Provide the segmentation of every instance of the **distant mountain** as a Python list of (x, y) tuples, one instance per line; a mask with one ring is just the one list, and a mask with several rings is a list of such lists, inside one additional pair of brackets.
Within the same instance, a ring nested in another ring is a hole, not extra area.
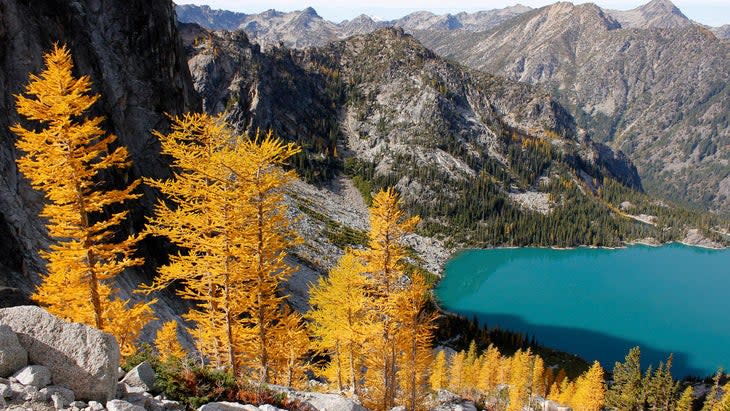
[[(580, 126), (590, 131), (596, 138), (624, 151), (636, 163), (645, 186), (649, 191), (680, 201), (727, 213), (730, 209), (730, 43), (718, 40), (707, 28), (693, 24), (672, 28), (622, 29), (621, 23), (610, 13), (592, 4), (557, 3), (522, 15), (485, 33), (419, 31), (414, 34), (427, 46), (439, 54), (459, 61), (473, 68), (506, 76), (510, 79), (547, 86), (570, 109)], [(664, 18), (644, 13), (648, 25), (682, 21), (668, 2), (654, 1), (643, 10), (664, 10)]]
[(614, 18), (620, 23), (622, 28), (637, 28), (641, 29), (652, 28), (679, 28), (692, 26), (697, 24), (688, 18), (669, 0), (653, 0), (648, 3), (634, 9), (625, 11), (613, 10), (606, 10), (608, 14)]
[(335, 23), (323, 19), (311, 7), (304, 10), (285, 13), (271, 10), (256, 14), (248, 14), (219, 10), (214, 10), (209, 7), (188, 4), (176, 6), (178, 20), (187, 23), (195, 23), (207, 29), (244, 30), (251, 40), (262, 45), (269, 45), (282, 43), (288, 47), (299, 48), (311, 46), (319, 46), (357, 34), (365, 34), (384, 27), (400, 27), (410, 31), (417, 30), (453, 30), (484, 31), (492, 28), (531, 9), (522, 5), (518, 5), (501, 9), (467, 13), (437, 15), (429, 12), (414, 12), (398, 20), (386, 21), (377, 21), (366, 15), (361, 15), (353, 19)]
[[(310, 181), (329, 181), (337, 170), (345, 171), (366, 199), (379, 187), (396, 186), (410, 211), (423, 217), (420, 234), (445, 240), (448, 246), (479, 245), (571, 245), (586, 244), (619, 245), (630, 239), (652, 237), (660, 240), (683, 239), (686, 218), (677, 219), (675, 209), (640, 193), (641, 183), (635, 168), (622, 153), (593, 140), (577, 126), (572, 116), (542, 88), (475, 71), (440, 58), (399, 29), (387, 28), (315, 48), (293, 50), (282, 47), (259, 47), (242, 32), (210, 32), (197, 25), (179, 25), (189, 58), (190, 71), (206, 111), (221, 114), (239, 131), (270, 130), (299, 144), (304, 152), (293, 161), (299, 173)], [(622, 202), (638, 213), (659, 214), (660, 225), (642, 223), (618, 210)], [(308, 215), (316, 215), (305, 200), (295, 200)]]
[[(270, 11), (244, 17), (239, 25), (253, 41), (263, 45), (282, 44), (291, 47), (321, 46), (352, 35), (368, 33), (384, 27), (398, 26), (413, 34), (425, 45), (439, 54), (480, 70), (505, 76), (513, 80), (545, 85), (570, 110), (579, 125), (596, 138), (626, 152), (637, 165), (648, 190), (671, 199), (730, 214), (730, 126), (727, 119), (729, 66), (727, 41), (717, 41), (730, 35), (728, 26), (711, 29), (689, 20), (670, 0), (654, 0), (642, 6), (628, 11), (605, 10), (593, 4), (574, 5), (563, 1), (537, 10), (522, 6), (481, 12), (438, 15), (424, 11), (412, 13), (398, 20), (378, 22), (365, 15), (338, 24), (325, 21), (311, 9), (288, 13)], [(208, 13), (207, 21), (214, 21), (218, 14)]]
[(730, 24), (729, 24), (714, 28), (711, 28), (711, 30), (718, 38), (723, 39), (730, 39)]

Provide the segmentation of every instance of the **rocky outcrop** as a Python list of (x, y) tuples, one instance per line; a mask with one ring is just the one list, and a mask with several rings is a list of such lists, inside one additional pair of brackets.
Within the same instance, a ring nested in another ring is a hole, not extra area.
[[(93, 91), (101, 94), (101, 99), (93, 108), (92, 115), (105, 115), (104, 129), (117, 135), (120, 143), (129, 149), (133, 165), (128, 172), (108, 176), (113, 180), (121, 182), (142, 176), (167, 176), (166, 162), (159, 155), (158, 144), (149, 131), (156, 129), (164, 130), (168, 123), (164, 113), (174, 114), (196, 109), (199, 104), (190, 80), (185, 58), (180, 45), (171, 1), (114, 0), (101, 2), (92, 0), (57, 0), (38, 2), (0, 0), (0, 135), (0, 268), (0, 287), (13, 287), (27, 296), (38, 282), (43, 266), (37, 251), (46, 248), (48, 240), (43, 221), (37, 216), (42, 204), (42, 196), (33, 190), (19, 174), (15, 165), (18, 154), (14, 146), (17, 137), (8, 130), (9, 126), (21, 120), (15, 111), (14, 94), (21, 93), (30, 73), (37, 73), (42, 67), (42, 55), (56, 42), (68, 44), (73, 55), (77, 75), (89, 75), (94, 84)], [(131, 219), (125, 228), (131, 232), (139, 231), (143, 223), (143, 216), (155, 200), (154, 193), (144, 190), (144, 198), (135, 204)], [(120, 288), (123, 294), (149, 275), (138, 271), (120, 277)], [(157, 244), (150, 241), (149, 248), (154, 256)], [(150, 268), (154, 260), (150, 258)]]
[(63, 386), (72, 390), (78, 399), (93, 400), (104, 402), (113, 398), (116, 392), (117, 374), (117, 367), (119, 363), (119, 348), (113, 336), (80, 324), (69, 323), (50, 314), (38, 307), (23, 306), (0, 309), (0, 324), (9, 326), (16, 334), (21, 345), (28, 353), (28, 359), (31, 364), (44, 366), (49, 370), (53, 385)]
[(27, 352), (20, 343), (14, 331), (6, 325), (0, 325), (0, 377), (7, 377), (11, 375), (16, 371), (24, 367), (28, 364), (28, 357)]

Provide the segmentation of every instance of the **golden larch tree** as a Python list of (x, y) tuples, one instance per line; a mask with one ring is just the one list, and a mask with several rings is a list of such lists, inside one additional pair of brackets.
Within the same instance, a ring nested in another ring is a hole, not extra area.
[(477, 351), (476, 341), (472, 340), (468, 347), (465, 359), (465, 372), (464, 385), (469, 396), (473, 396), (474, 392), (476, 391), (479, 372), (481, 364)]
[(161, 328), (157, 332), (154, 344), (158, 354), (160, 361), (165, 362), (174, 361), (178, 361), (186, 358), (187, 353), (181, 344), (178, 335), (178, 326), (177, 321), (171, 320), (162, 324)]
[(576, 390), (572, 400), (572, 404), (575, 409), (583, 411), (598, 411), (602, 409), (605, 403), (606, 387), (604, 376), (604, 371), (598, 361), (595, 361), (589, 370), (576, 380)]
[(245, 139), (237, 144), (238, 157), (228, 166), (237, 168), (236, 180), (247, 186), (248, 196), (239, 206), (247, 218), (242, 229), (244, 249), (244, 280), (248, 288), (245, 306), (244, 326), (249, 330), (247, 365), (258, 370), (260, 383), (268, 383), (273, 359), (282, 356), (280, 352), (269, 352), (274, 342), (286, 338), (291, 320), (282, 315), (281, 307), (285, 302), (286, 296), (278, 293), (279, 287), (295, 270), (284, 261), (288, 249), (300, 241), (291, 227), (284, 198), (285, 190), (296, 177), (296, 172), (282, 169), (289, 159), (301, 150), (292, 143), (284, 143), (270, 132), (262, 138), (257, 134), (254, 139)]
[(564, 378), (560, 384), (560, 387), (557, 391), (557, 397), (555, 401), (560, 404), (566, 406), (574, 407), (573, 399), (577, 388), (575, 383), (571, 381), (567, 378)]
[(104, 189), (100, 174), (129, 167), (128, 153), (124, 147), (114, 147), (116, 137), (101, 130), (102, 117), (87, 118), (86, 113), (100, 97), (90, 93), (91, 82), (88, 76), (74, 77), (71, 53), (67, 48), (55, 46), (44, 58), (46, 68), (37, 76), (32, 75), (23, 95), (16, 96), (17, 112), (28, 119), (40, 123), (42, 128), (29, 129), (17, 123), (11, 130), (20, 137), (15, 146), (24, 154), (17, 161), (18, 167), (34, 188), (43, 192), (47, 201), (40, 215), (48, 220), (48, 232), (55, 241), (48, 252), (40, 253), (47, 262), (47, 273), (32, 297), (52, 313), (72, 321), (87, 324), (116, 336), (124, 357), (135, 351), (135, 342), (143, 326), (153, 318), (151, 306), (153, 302), (132, 304), (115, 296), (112, 279), (126, 269), (141, 264), (141, 259), (134, 257), (135, 247), (141, 237), (133, 234), (119, 241), (117, 237), (120, 225), (126, 220), (128, 210), (118, 211), (120, 205), (140, 197), (133, 192), (140, 182), (136, 180), (123, 189)]
[(368, 298), (366, 294), (369, 287), (369, 280), (364, 274), (365, 268), (359, 257), (348, 250), (326, 277), (320, 277), (317, 283), (310, 288), (310, 304), (312, 308), (306, 317), (311, 321), (310, 329), (315, 339), (316, 348), (331, 359), (322, 373), (327, 380), (336, 385), (339, 393), (347, 389), (353, 394), (359, 392), (359, 383), (362, 377), (361, 372), (363, 368), (362, 357), (366, 337), (371, 333), (372, 315), (368, 313)]
[(366, 271), (371, 278), (372, 284), (369, 293), (371, 297), (370, 308), (373, 312), (378, 313), (377, 326), (369, 341), (369, 349), (365, 356), (367, 370), (364, 383), (368, 386), (368, 394), (366, 398), (366, 406), (380, 410), (386, 410), (394, 407), (398, 390), (398, 381), (397, 377), (399, 353), (399, 343), (398, 334), (401, 330), (398, 320), (398, 293), (402, 292), (404, 287), (401, 281), (405, 276), (405, 259), (407, 255), (405, 248), (401, 243), (403, 236), (413, 231), (418, 221), (418, 217), (407, 218), (400, 205), (400, 201), (394, 189), (390, 188), (379, 192), (373, 197), (373, 204), (370, 210), (370, 225), (368, 249), (361, 253), (366, 263)]
[[(426, 307), (429, 297), (430, 288), (422, 275), (414, 273), (408, 286), (396, 295), (396, 320), (400, 325), (397, 337), (398, 350), (400, 354), (397, 375), (401, 396), (400, 403), (404, 405), (407, 411), (414, 411), (423, 409), (423, 402), (428, 392), (428, 376), (433, 357), (431, 349), (435, 317), (434, 313), (427, 311)], [(475, 353), (473, 357), (473, 361), (477, 358)]]
[(482, 363), (477, 383), (478, 389), (484, 393), (492, 393), (500, 381), (498, 381), (500, 365), (502, 357), (498, 349), (492, 343), (487, 347), (487, 351), (482, 356), (483, 358), (481, 362)]
[(546, 372), (543, 359), (539, 355), (535, 355), (534, 358), (532, 378), (532, 394), (544, 398), (546, 395), (547, 385), (546, 376)]
[(444, 389), (448, 386), (448, 362), (446, 356), (445, 350), (440, 350), (437, 354), (432, 365), (431, 374), (429, 378), (429, 382), (432, 390), (436, 391)]
[(512, 358), (512, 366), (510, 371), (509, 388), (509, 403), (506, 411), (521, 411), (524, 406), (529, 402), (530, 392), (530, 383), (532, 376), (532, 368), (533, 358), (529, 349), (526, 351), (518, 350)]
[(202, 114), (192, 114), (173, 119), (172, 130), (168, 135), (156, 134), (160, 139), (163, 153), (172, 157), (175, 174), (171, 180), (150, 180), (149, 184), (159, 189), (166, 196), (166, 201), (159, 201), (154, 218), (150, 219), (148, 229), (151, 233), (167, 237), (185, 251), (172, 256), (169, 264), (160, 268), (158, 276), (149, 291), (163, 288), (173, 282), (183, 282), (179, 295), (197, 303), (184, 317), (196, 325), (191, 331), (198, 349), (215, 364), (225, 366), (235, 375), (242, 366), (255, 371), (260, 382), (268, 382), (271, 364), (288, 355), (280, 351), (271, 352), (274, 342), (285, 337), (292, 322), (281, 309), (284, 297), (276, 294), (278, 286), (293, 270), (283, 262), (287, 248), (295, 239), (284, 213), (283, 190), (295, 176), (293, 171), (284, 171), (281, 167), (298, 149), (275, 138), (269, 133), (263, 138), (250, 139), (244, 136), (234, 136), (221, 119)]
[(453, 392), (459, 394), (463, 393), (465, 389), (465, 359), (466, 355), (462, 350), (453, 355), (450, 362), (448, 388)]
[(170, 263), (159, 268), (155, 281), (148, 291), (159, 290), (174, 282), (182, 283), (177, 292), (182, 298), (196, 302), (184, 317), (195, 326), (189, 331), (195, 340), (197, 349), (216, 366), (225, 366), (236, 375), (240, 362), (240, 356), (245, 349), (245, 333), (240, 318), (244, 311), (245, 296), (242, 255), (244, 254), (241, 230), (246, 218), (239, 205), (248, 195), (245, 187), (235, 180), (233, 172), (224, 166), (226, 160), (238, 155), (232, 145), (236, 139), (220, 119), (203, 114), (189, 114), (172, 119), (171, 132), (167, 134), (154, 133), (160, 140), (162, 153), (172, 158), (173, 178), (166, 180), (148, 179), (147, 184), (160, 190), (166, 199), (158, 201), (154, 217), (149, 219), (147, 229), (152, 234), (166, 237), (184, 251), (170, 257)]
[(680, 397), (675, 406), (675, 411), (692, 411), (694, 403), (694, 390), (692, 386), (688, 386), (682, 393)]
[(272, 362), (270, 382), (290, 388), (301, 388), (307, 380), (306, 373), (310, 368), (306, 362), (306, 357), (311, 347), (309, 334), (301, 316), (287, 307), (283, 310), (282, 317), (277, 325), (278, 339), (271, 341), (271, 364)]

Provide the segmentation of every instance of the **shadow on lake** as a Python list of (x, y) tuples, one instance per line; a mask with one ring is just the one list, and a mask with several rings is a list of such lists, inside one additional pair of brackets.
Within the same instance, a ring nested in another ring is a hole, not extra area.
[[(612, 371), (615, 362), (622, 362), (630, 349), (640, 345), (642, 364), (644, 368), (651, 364), (655, 370), (660, 361), (665, 363), (671, 352), (640, 344), (639, 342), (585, 329), (547, 325), (532, 324), (517, 316), (505, 314), (493, 314), (485, 315), (481, 313), (460, 310), (459, 314), (468, 318), (476, 317), (482, 325), (523, 333), (530, 336), (534, 336), (540, 345), (570, 353), (577, 354), (588, 361), (598, 360), (606, 371)], [(672, 373), (675, 378), (681, 378), (687, 376), (704, 376), (710, 374), (714, 371), (700, 370), (689, 365), (688, 354), (681, 352), (674, 352), (672, 369)]]

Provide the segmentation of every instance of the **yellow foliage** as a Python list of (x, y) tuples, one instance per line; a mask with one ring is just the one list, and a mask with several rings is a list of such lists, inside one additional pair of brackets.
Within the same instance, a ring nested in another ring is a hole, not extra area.
[(578, 411), (598, 411), (602, 409), (605, 402), (605, 398), (606, 388), (604, 378), (604, 371), (598, 361), (595, 361), (591, 367), (586, 373), (579, 377), (576, 383), (576, 388), (575, 393), (572, 398), (571, 406)]
[(424, 311), (429, 295), (429, 287), (422, 275), (413, 274), (410, 285), (395, 295), (395, 304), (397, 308), (395, 320), (399, 323), (399, 331), (396, 337), (399, 353), (397, 373), (398, 384), (400, 389), (400, 403), (406, 406), (406, 410), (419, 410), (423, 408), (422, 402), (428, 391), (428, 380), (429, 368), (432, 362), (431, 346), (435, 315)]
[(512, 358), (512, 366), (510, 372), (509, 387), (509, 403), (506, 411), (521, 411), (525, 405), (529, 402), (529, 397), (530, 393), (529, 388), (532, 375), (532, 366), (533, 358), (529, 350), (525, 352), (518, 350)]
[(446, 357), (444, 350), (440, 350), (436, 356), (431, 369), (431, 374), (429, 378), (429, 382), (432, 390), (436, 391), (444, 389), (448, 386), (448, 365)]
[(164, 154), (171, 156), (175, 174), (171, 180), (148, 180), (149, 184), (162, 192), (170, 202), (160, 201), (148, 225), (149, 233), (166, 237), (186, 251), (171, 257), (170, 264), (160, 267), (158, 276), (149, 291), (161, 289), (173, 282), (181, 281), (185, 286), (178, 292), (181, 297), (195, 302), (195, 306), (184, 317), (196, 325), (190, 332), (195, 339), (198, 350), (210, 359), (214, 365), (228, 367), (235, 375), (242, 366), (258, 374), (260, 382), (268, 382), (273, 361), (285, 355), (273, 343), (286, 332), (277, 324), (286, 322), (279, 308), (284, 297), (276, 295), (278, 285), (293, 271), (283, 260), (295, 237), (290, 229), (283, 200), (283, 190), (295, 176), (293, 172), (282, 170), (280, 166), (299, 150), (291, 144), (284, 144), (269, 133), (263, 138), (250, 139), (244, 136), (234, 136), (221, 119), (202, 114), (191, 114), (173, 119), (172, 130), (168, 135), (157, 133)]
[(105, 190), (99, 188), (99, 174), (108, 170), (126, 168), (130, 165), (125, 147), (112, 148), (117, 137), (105, 134), (100, 126), (104, 117), (86, 118), (85, 113), (100, 97), (89, 94), (92, 84), (86, 75), (76, 79), (72, 73), (73, 66), (69, 49), (55, 46), (44, 58), (46, 68), (37, 76), (32, 74), (24, 95), (16, 96), (18, 114), (44, 125), (39, 131), (27, 129), (17, 123), (12, 129), (20, 138), (15, 145), (24, 155), (17, 160), (18, 167), (34, 188), (43, 192), (48, 201), (40, 215), (48, 220), (48, 232), (55, 240), (49, 251), (41, 254), (47, 261), (47, 273), (32, 297), (50, 312), (71, 321), (83, 323), (111, 333), (117, 338), (123, 357), (135, 352), (134, 344), (143, 326), (153, 318), (151, 306), (154, 302), (131, 304), (116, 297), (109, 281), (127, 268), (141, 264), (142, 260), (133, 256), (139, 236), (130, 236), (120, 242), (114, 242), (115, 233), (127, 216), (127, 211), (110, 212), (109, 207), (136, 199), (140, 195), (132, 193), (139, 184), (136, 180), (123, 189)]
[(459, 394), (463, 393), (465, 389), (464, 379), (465, 381), (465, 360), (466, 356), (464, 352), (460, 351), (452, 356), (449, 371), (449, 389), (453, 392)]
[(543, 359), (539, 355), (535, 355), (534, 359), (532, 375), (532, 394), (545, 398), (546, 394), (547, 386), (546, 376), (546, 372)]
[(502, 359), (500, 352), (494, 345), (490, 344), (487, 350), (483, 355), (482, 364), (477, 382), (477, 388), (484, 393), (491, 393), (496, 387), (499, 382), (500, 366)]
[[(399, 388), (412, 391), (421, 383), (413, 384), (413, 372), (402, 371), (398, 369), (419, 369), (421, 365), (403, 363), (404, 342), (416, 335), (420, 335), (416, 350), (417, 364), (424, 364), (429, 361), (419, 359), (426, 353), (426, 341), (430, 341), (430, 329), (431, 316), (421, 315), (425, 298), (413, 299), (416, 294), (425, 295), (425, 282), (423, 282), (424, 291), (416, 290), (419, 285), (418, 275), (414, 277), (410, 284), (404, 285), (402, 280), (405, 276), (405, 260), (407, 253), (400, 241), (404, 235), (413, 231), (418, 221), (418, 217), (406, 219), (396, 192), (392, 188), (378, 192), (374, 197), (370, 213), (369, 248), (359, 253), (366, 263), (366, 270), (371, 280), (368, 309), (376, 314), (375, 326), (368, 338), (368, 349), (365, 355), (367, 394), (364, 399), (367, 407), (379, 410), (386, 410), (394, 407)], [(400, 394), (404, 398), (413, 398), (412, 392)], [(403, 375), (410, 375), (411, 381), (405, 383)], [(416, 408), (410, 408), (413, 404), (407, 403), (409, 411)], [(416, 379), (425, 383), (425, 377)], [(408, 304), (398, 305), (410, 299)], [(411, 345), (411, 360), (414, 352)], [(403, 333), (411, 337), (402, 337)], [(416, 310), (418, 315), (414, 317)]]
[(188, 355), (180, 343), (177, 332), (177, 323), (174, 319), (169, 321), (165, 322), (157, 332), (155, 340), (155, 347), (159, 355), (160, 361), (165, 362), (172, 360), (182, 360)]
[(347, 386), (352, 394), (359, 392), (358, 385), (362, 377), (361, 372), (363, 368), (362, 357), (366, 338), (372, 325), (372, 316), (367, 313), (368, 301), (366, 294), (370, 280), (364, 275), (365, 268), (359, 258), (349, 250), (330, 272), (328, 277), (320, 277), (317, 284), (310, 288), (310, 305), (314, 308), (306, 315), (311, 321), (310, 329), (316, 340), (316, 349), (330, 356), (331, 362), (322, 372), (329, 382), (336, 383), (339, 392), (343, 392)]

